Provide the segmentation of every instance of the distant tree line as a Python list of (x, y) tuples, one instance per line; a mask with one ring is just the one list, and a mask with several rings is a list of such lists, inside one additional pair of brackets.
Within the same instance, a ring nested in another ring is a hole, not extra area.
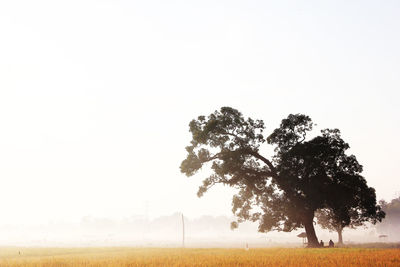
[(383, 210), (386, 214), (385, 220), (384, 220), (376, 226), (379, 233), (391, 236), (393, 238), (395, 238), (400, 239), (400, 196), (398, 197), (393, 199), (389, 202), (387, 202), (383, 200), (380, 201), (380, 205), (381, 205)]

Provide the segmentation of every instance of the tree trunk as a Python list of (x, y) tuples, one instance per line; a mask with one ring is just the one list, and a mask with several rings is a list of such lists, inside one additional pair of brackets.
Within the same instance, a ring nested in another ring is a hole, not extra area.
[(320, 244), (316, 235), (313, 222), (313, 216), (308, 216), (305, 220), (304, 224), (306, 233), (307, 235), (308, 244), (307, 247), (320, 247)]
[(343, 245), (343, 240), (342, 236), (343, 228), (339, 228), (337, 232), (338, 232), (338, 245)]

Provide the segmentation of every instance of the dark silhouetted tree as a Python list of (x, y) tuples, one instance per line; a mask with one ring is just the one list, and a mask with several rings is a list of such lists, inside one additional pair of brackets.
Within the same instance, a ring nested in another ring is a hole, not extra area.
[(346, 226), (354, 230), (356, 227), (364, 225), (364, 223), (368, 221), (374, 224), (381, 221), (384, 216), (384, 212), (380, 211), (373, 215), (372, 218), (367, 216), (364, 217), (360, 210), (356, 209), (350, 209), (345, 206), (341, 208), (334, 210), (329, 208), (318, 210), (315, 214), (319, 224), (323, 229), (327, 229), (338, 233), (338, 245), (343, 245), (343, 231)]
[(338, 162), (326, 166), (329, 171), (330, 176), (335, 178), (335, 182), (329, 186), (332, 188), (327, 197), (327, 208), (321, 209), (316, 212), (316, 216), (320, 225), (324, 228), (338, 233), (338, 244), (343, 244), (343, 239), (342, 235), (344, 227), (354, 228), (363, 225), (366, 221), (375, 224), (381, 221), (386, 216), (382, 210), (380, 205), (376, 205), (376, 197), (375, 190), (367, 185), (365, 180), (360, 174), (362, 171), (362, 166), (359, 164), (354, 156), (347, 156), (343, 153), (349, 146), (341, 138), (337, 130), (333, 131), (325, 130), (323, 135), (330, 135), (330, 139), (337, 144), (341, 144), (342, 148), (342, 156), (338, 158)]
[[(216, 111), (207, 117), (201, 116), (190, 122), (190, 131), (192, 135), (191, 143), (186, 149), (188, 153), (186, 158), (181, 164), (181, 171), (188, 176), (192, 176), (206, 164), (211, 164), (212, 174), (204, 180), (198, 191), (198, 196), (202, 196), (209, 188), (216, 184), (222, 184), (237, 188), (238, 192), (233, 197), (231, 209), (241, 223), (245, 220), (259, 221), (259, 232), (267, 232), (272, 230), (285, 231), (291, 231), (300, 227), (305, 227), (310, 248), (319, 246), (314, 227), (314, 212), (320, 209), (331, 208), (337, 201), (332, 194), (337, 188), (337, 184), (359, 185), (353, 192), (366, 190), (375, 196), (375, 190), (367, 186), (364, 178), (360, 175), (362, 168), (353, 155), (349, 156), (344, 153), (350, 147), (341, 139), (339, 130), (323, 130), (321, 135), (306, 141), (306, 134), (313, 129), (313, 123), (308, 116), (300, 114), (290, 114), (287, 118), (282, 120), (280, 127), (276, 129), (266, 138), (263, 133), (264, 125), (263, 120), (254, 120), (250, 118), (244, 118), (240, 112), (233, 108), (223, 107), (220, 111)], [(260, 147), (266, 142), (275, 147), (273, 158), (268, 159), (260, 153)], [(379, 212), (379, 206), (375, 206), (374, 213)], [(352, 182), (358, 178), (359, 183)], [(232, 227), (238, 226), (233, 222)], [(354, 198), (360, 197), (356, 194)]]

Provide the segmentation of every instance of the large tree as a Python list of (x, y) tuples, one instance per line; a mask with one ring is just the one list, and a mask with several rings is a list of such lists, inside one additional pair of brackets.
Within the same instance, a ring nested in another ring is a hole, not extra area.
[[(366, 189), (371, 193), (375, 194), (374, 190), (366, 185), (366, 181), (360, 174), (362, 168), (353, 155), (348, 156), (345, 152), (350, 146), (341, 139), (339, 130), (323, 130), (321, 134), (307, 141), (307, 133), (313, 129), (313, 123), (308, 116), (300, 114), (291, 114), (266, 138), (263, 133), (264, 129), (264, 121), (245, 118), (238, 110), (228, 107), (224, 107), (208, 116), (201, 116), (191, 121), (189, 126), (192, 137), (191, 144), (185, 148), (188, 153), (186, 158), (181, 165), (181, 171), (188, 176), (192, 176), (206, 164), (210, 164), (212, 173), (209, 177), (204, 180), (198, 191), (198, 196), (202, 196), (209, 188), (216, 184), (225, 184), (239, 189), (232, 199), (233, 212), (237, 217), (239, 222), (246, 220), (259, 221), (259, 232), (265, 232), (273, 230), (290, 231), (303, 226), (306, 230), (309, 246), (315, 247), (319, 246), (314, 227), (314, 212), (319, 209), (330, 208), (334, 202), (331, 194), (341, 183), (354, 184), (351, 180), (356, 179), (360, 180), (362, 185), (354, 191), (361, 191)], [(275, 154), (269, 159), (261, 154), (260, 148), (265, 142), (275, 147)], [(379, 210), (379, 206), (374, 206), (376, 214)]]

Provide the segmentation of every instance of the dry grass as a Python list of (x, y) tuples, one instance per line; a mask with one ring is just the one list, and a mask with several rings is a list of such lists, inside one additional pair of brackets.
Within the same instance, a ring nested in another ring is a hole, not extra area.
[[(240, 249), (185, 249), (163, 248), (75, 248), (71, 249), (63, 248), (0, 248), (0, 266), (27, 266), (31, 267), (36, 266), (54, 267), (71, 266), (162, 266), (280, 266), (400, 266), (400, 249), (365, 249), (355, 248), (315, 249), (285, 248), (251, 249), (247, 251)], [(21, 250), (21, 255), (17, 252)]]

